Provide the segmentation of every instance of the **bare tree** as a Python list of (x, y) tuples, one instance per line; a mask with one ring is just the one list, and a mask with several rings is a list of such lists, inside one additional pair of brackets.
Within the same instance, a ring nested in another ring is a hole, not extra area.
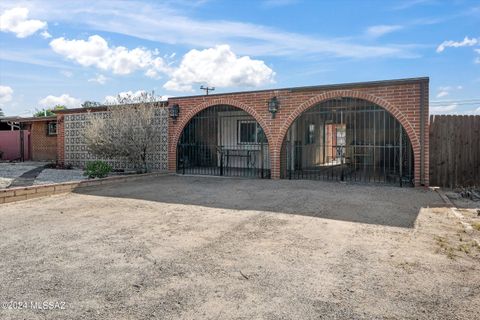
[(89, 113), (89, 123), (85, 129), (84, 134), (87, 146), (92, 153), (98, 156), (111, 159), (115, 158), (124, 157), (128, 159), (135, 167), (138, 171), (145, 172), (149, 171), (147, 160), (148, 156), (153, 153), (154, 146), (161, 136), (161, 127), (156, 122), (155, 112), (157, 108), (152, 104), (143, 103), (135, 104), (136, 105), (125, 105), (109, 106), (107, 110), (106, 117), (100, 117), (98, 113)]
[(120, 93), (115, 97), (109, 97), (112, 99), (104, 101), (104, 105), (121, 105), (128, 104), (143, 103), (161, 101), (162, 97), (160, 96), (156, 96), (154, 91), (148, 92), (144, 90), (140, 90), (136, 92), (124, 92)]

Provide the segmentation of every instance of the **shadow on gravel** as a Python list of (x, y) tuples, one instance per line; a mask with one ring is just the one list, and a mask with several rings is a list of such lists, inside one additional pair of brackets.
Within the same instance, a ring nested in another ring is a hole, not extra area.
[(77, 189), (75, 193), (104, 197), (113, 197), (137, 199), (157, 202), (227, 209), (263, 211), (307, 216), (396, 227), (412, 228), (421, 208), (437, 204), (442, 202), (436, 193), (428, 190), (385, 186), (359, 185), (332, 182), (297, 180), (269, 180), (168, 175), (157, 177), (151, 177), (130, 182)]

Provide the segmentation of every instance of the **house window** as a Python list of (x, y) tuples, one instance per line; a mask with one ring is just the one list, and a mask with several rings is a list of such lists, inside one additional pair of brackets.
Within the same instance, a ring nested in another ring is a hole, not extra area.
[(306, 132), (305, 136), (306, 144), (314, 144), (315, 142), (315, 124), (311, 123), (313, 124), (309, 124), (306, 128), (307, 129)]
[(51, 122), (50, 121), (47, 125), (47, 135), (57, 135), (57, 122), (55, 121)]
[(266, 142), (266, 138), (263, 130), (259, 124), (255, 121), (245, 120), (238, 120), (238, 144), (255, 144), (263, 142)]

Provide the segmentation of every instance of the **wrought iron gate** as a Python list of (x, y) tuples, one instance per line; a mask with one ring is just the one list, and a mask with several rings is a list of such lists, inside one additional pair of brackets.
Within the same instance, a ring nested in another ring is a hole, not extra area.
[(243, 110), (230, 106), (220, 105), (211, 107), (200, 112), (191, 119), (184, 129), (177, 146), (177, 172), (183, 174), (231, 176), (270, 178), (270, 165), (267, 139), (262, 128), (254, 118)]
[(290, 179), (312, 179), (397, 184), (401, 186), (413, 184), (413, 151), (408, 137), (403, 127), (393, 116), (380, 106), (364, 100), (351, 98), (338, 98), (321, 103), (304, 112), (291, 126), (284, 141), (283, 150), (286, 154), (286, 163), (283, 175)]

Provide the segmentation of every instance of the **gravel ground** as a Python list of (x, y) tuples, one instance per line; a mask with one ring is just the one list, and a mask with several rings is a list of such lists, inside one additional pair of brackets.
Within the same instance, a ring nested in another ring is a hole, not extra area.
[(34, 182), (35, 185), (46, 184), (66, 182), (73, 181), (84, 180), (88, 178), (83, 175), (84, 171), (79, 169), (66, 170), (58, 169), (44, 169), (37, 177)]
[(0, 310), (0, 319), (476, 319), (480, 303), (480, 252), (448, 209), (436, 207), (441, 201), (435, 192), (418, 190), (306, 181), (280, 181), (164, 176), (120, 184), (80, 189), (74, 193), (2, 205), (0, 219), (0, 301), (65, 302), (65, 310)]
[(24, 162), (16, 163), (4, 162), (0, 162), (0, 189), (6, 188), (16, 178), (20, 176), (24, 173), (37, 167), (46, 165), (48, 163), (42, 162)]

